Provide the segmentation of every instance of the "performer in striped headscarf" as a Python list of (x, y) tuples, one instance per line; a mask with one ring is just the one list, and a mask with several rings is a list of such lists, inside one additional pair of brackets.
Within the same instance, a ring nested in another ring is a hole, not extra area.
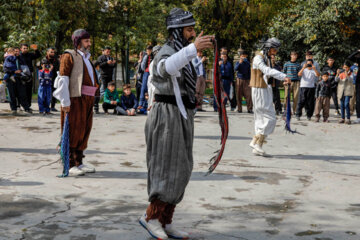
[(188, 239), (188, 234), (174, 228), (171, 223), (175, 207), (181, 201), (190, 178), (193, 166), (193, 156), (192, 151), (193, 145), (194, 127), (195, 91), (197, 74), (190, 60), (197, 56), (197, 51), (213, 48), (213, 36), (202, 36), (202, 32), (192, 44), (191, 42), (196, 36), (194, 29), (195, 21), (192, 14), (176, 7), (170, 13), (166, 20), (169, 37), (168, 41), (154, 58), (152, 66), (152, 82), (155, 88), (155, 101), (148, 116), (145, 127), (145, 134), (147, 146), (148, 183), (149, 205), (145, 213), (140, 219), (140, 223), (155, 239), (168, 239), (168, 237), (180, 239)]

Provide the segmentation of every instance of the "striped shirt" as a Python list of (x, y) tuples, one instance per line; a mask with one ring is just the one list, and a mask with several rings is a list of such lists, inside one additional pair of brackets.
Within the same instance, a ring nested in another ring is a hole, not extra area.
[(291, 79), (291, 81), (298, 81), (300, 80), (298, 74), (298, 73), (301, 69), (301, 65), (297, 62), (293, 62), (289, 61), (285, 63), (283, 71), (286, 75), (287, 77)]

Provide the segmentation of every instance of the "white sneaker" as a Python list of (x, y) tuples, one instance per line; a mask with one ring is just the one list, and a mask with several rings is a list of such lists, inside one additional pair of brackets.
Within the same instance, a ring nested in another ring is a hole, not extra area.
[(77, 167), (75, 166), (69, 169), (69, 176), (81, 176), (85, 174), (86, 173)]
[(265, 155), (265, 152), (259, 144), (255, 144), (254, 147), (253, 152), (254, 154), (254, 150), (257, 154), (261, 155)]
[(95, 168), (82, 164), (83, 165), (78, 166), (79, 169), (86, 173), (95, 173)]
[(165, 231), (168, 236), (169, 237), (175, 239), (189, 239), (189, 234), (186, 232), (175, 229), (172, 224), (167, 224), (165, 227)]
[(140, 225), (144, 227), (152, 237), (158, 240), (166, 240), (169, 238), (162, 227), (162, 224), (160, 223), (158, 219), (154, 219), (150, 220), (147, 222), (146, 219), (146, 214), (144, 214), (140, 219), (139, 221)]
[(265, 156), (266, 153), (263, 151), (264, 152), (260, 152), (255, 149), (253, 149), (252, 153), (259, 156)]
[(357, 118), (354, 122), (355, 124), (359, 124), (360, 122), (360, 118)]
[(255, 148), (256, 140), (257, 142), (257, 138), (255, 135), (249, 145), (251, 148)]

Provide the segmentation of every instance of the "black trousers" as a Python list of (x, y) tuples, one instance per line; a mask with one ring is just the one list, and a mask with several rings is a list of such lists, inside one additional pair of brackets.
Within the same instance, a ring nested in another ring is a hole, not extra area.
[(339, 110), (339, 105), (337, 95), (337, 88), (332, 88), (331, 91), (331, 97), (334, 103), (335, 109), (338, 110)]
[(26, 84), (23, 84), (20, 80), (16, 78), (16, 81), (14, 82), (10, 80), (10, 79), (6, 81), (7, 86), (9, 93), (10, 102), (10, 106), (11, 110), (16, 111), (18, 106), (17, 105), (17, 100), (18, 98), (19, 102), (25, 110), (29, 110), (29, 106), (27, 96), (26, 88)]
[(355, 86), (356, 88), (356, 110), (357, 118), (360, 118), (360, 81), (358, 81)]
[(136, 89), (136, 97), (139, 102), (141, 92), (142, 84), (139, 80), (136, 82), (136, 87), (135, 85)]
[[(282, 112), (282, 106), (281, 102), (280, 93), (278, 85), (278, 83), (276, 83), (275, 87), (272, 88), (273, 92), (273, 102), (275, 106), (275, 110), (278, 112)], [(278, 81), (280, 80), (275, 80)]]
[[(28, 103), (29, 109), (31, 106), (32, 100), (33, 84), (33, 79), (32, 76), (30, 81), (25, 83), (26, 95), (26, 100)], [(21, 101), (20, 102), (21, 104)]]
[(297, 117), (301, 117), (302, 115), (302, 110), (305, 106), (307, 110), (307, 117), (310, 118), (313, 116), (315, 104), (315, 88), (307, 88), (301, 87), (300, 89), (298, 105), (297, 104), (296, 115)]
[(102, 105), (103, 109), (105, 113), (109, 111), (107, 110), (114, 109), (118, 106), (121, 104), (119, 104), (115, 105), (104, 102)]
[[(57, 100), (56, 98), (52, 96), (51, 104), (51, 108), (55, 108), (55, 107)], [(52, 94), (55, 90), (54, 84), (55, 80), (55, 79), (51, 80), (53, 81), (52, 84)]]
[(236, 108), (237, 106), (236, 90), (236, 85), (233, 80), (232, 84), (233, 88), (233, 97), (234, 98), (230, 99), (230, 104), (232, 109)]

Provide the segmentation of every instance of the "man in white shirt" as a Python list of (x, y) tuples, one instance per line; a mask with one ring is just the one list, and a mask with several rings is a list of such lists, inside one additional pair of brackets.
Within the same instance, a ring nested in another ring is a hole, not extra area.
[(312, 59), (308, 59), (301, 69), (298, 74), (301, 78), (300, 87), (300, 95), (299, 93), (300, 98), (297, 107), (296, 113), (296, 117), (299, 121), (302, 114), (302, 110), (305, 106), (306, 110), (307, 115), (307, 119), (310, 120), (314, 112), (315, 100), (315, 85), (317, 82), (319, 78), (320, 74)]

